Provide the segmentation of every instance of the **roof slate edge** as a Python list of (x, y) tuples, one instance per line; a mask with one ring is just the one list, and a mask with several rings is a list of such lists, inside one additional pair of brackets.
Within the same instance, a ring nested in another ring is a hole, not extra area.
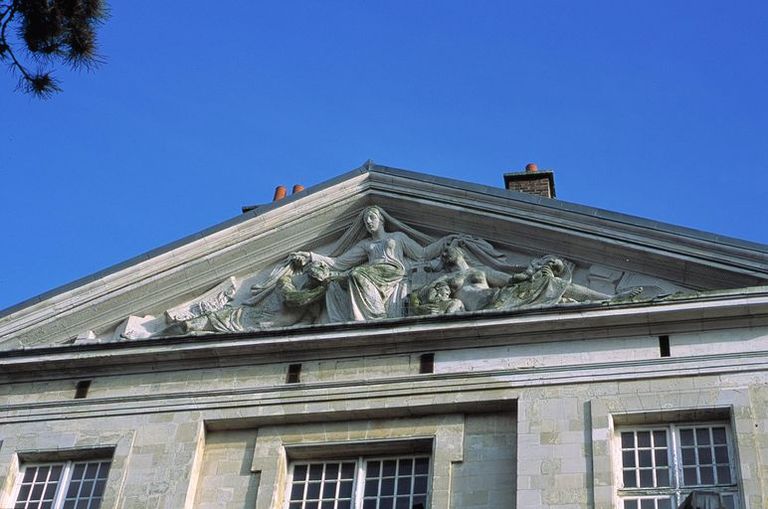
[(524, 203), (537, 205), (548, 208), (582, 215), (592, 218), (598, 218), (676, 235), (681, 235), (701, 241), (723, 244), (738, 248), (756, 251), (761, 253), (768, 254), (768, 244), (745, 240), (692, 228), (607, 210), (557, 199), (540, 196), (503, 188), (471, 183), (455, 179), (426, 175), (417, 172), (378, 165), (374, 165), (375, 169), (381, 172), (452, 187), (456, 187)]
[(445, 177), (441, 177), (372, 163), (368, 161), (361, 166), (286, 197), (280, 200), (267, 203), (212, 226), (98, 271), (24, 300), (0, 311), (1, 318), (65, 292), (92, 282), (158, 256), (222, 230), (236, 225), (303, 198), (322, 191), (354, 177), (368, 173), (380, 173), (461, 189), (552, 209), (649, 229), (676, 235), (680, 235), (702, 241), (723, 244), (738, 248), (755, 251), (768, 255), (768, 245), (707, 232), (598, 208), (497, 187), (483, 185)]

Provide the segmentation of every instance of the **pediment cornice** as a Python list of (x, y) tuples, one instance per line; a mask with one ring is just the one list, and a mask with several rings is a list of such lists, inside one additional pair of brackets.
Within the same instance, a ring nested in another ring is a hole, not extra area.
[(534, 256), (554, 252), (576, 263), (594, 263), (666, 279), (696, 291), (764, 285), (768, 280), (768, 247), (570, 203), (374, 165), (368, 165), (278, 202), (263, 205), (221, 224), (5, 310), (0, 317), (0, 346), (2, 350), (58, 343), (86, 330), (101, 330), (112, 327), (127, 316), (167, 309), (207, 290), (228, 277), (259, 271), (298, 249), (310, 249), (329, 244), (340, 236), (364, 207), (375, 203), (390, 211), (397, 219), (428, 232), (473, 234), (497, 245)]

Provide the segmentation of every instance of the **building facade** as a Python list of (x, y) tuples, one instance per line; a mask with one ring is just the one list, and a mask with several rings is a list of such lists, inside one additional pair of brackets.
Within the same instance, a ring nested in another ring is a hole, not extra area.
[[(660, 509), (681, 507), (768, 508), (768, 247), (520, 192), (454, 181), (371, 164), (276, 202), (251, 208), (235, 219), (4, 311), (0, 318), (0, 507), (343, 509), (508, 509)], [(522, 179), (507, 176), (507, 188), (535, 189), (531, 170)]]

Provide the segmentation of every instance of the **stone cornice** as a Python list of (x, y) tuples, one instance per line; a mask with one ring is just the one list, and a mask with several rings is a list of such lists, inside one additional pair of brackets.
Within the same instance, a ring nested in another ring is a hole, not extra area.
[[(334, 414), (343, 419), (355, 418), (350, 413), (356, 413), (362, 418), (371, 418), (377, 411), (387, 416), (476, 411), (483, 411), (502, 402), (512, 405), (520, 391), (534, 387), (662, 379), (673, 379), (683, 376), (709, 376), (763, 372), (768, 368), (768, 351), (691, 356), (672, 358), (566, 365), (542, 367), (390, 377), (367, 381), (363, 380), (272, 386), (260, 386), (210, 390), (171, 392), (160, 391), (155, 394), (5, 405), (0, 413), (0, 424), (82, 418), (135, 415), (150, 413), (192, 411), (200, 412), (215, 411), (219, 420), (230, 420), (221, 414), (231, 413), (241, 421), (251, 421), (260, 425), (289, 422), (292, 418), (298, 422), (334, 420)], [(339, 412), (339, 402), (344, 402), (345, 411)]]
[(380, 166), (366, 166), (278, 202), (264, 205), (231, 220), (0, 312), (0, 348), (7, 349), (54, 344), (87, 330), (104, 331), (114, 327), (128, 315), (155, 314), (214, 286), (227, 277), (241, 275), (267, 267), (293, 250), (312, 248), (336, 239), (362, 207), (373, 202), (391, 208), (399, 219), (423, 229), (473, 233), (501, 245), (523, 247), (534, 254), (555, 253), (575, 261), (589, 261), (666, 279), (691, 288), (723, 288), (764, 284), (768, 279), (768, 247), (565, 202)]
[(139, 372), (150, 365), (153, 371), (195, 367), (213, 367), (274, 362), (293, 362), (312, 359), (444, 350), (460, 348), (506, 345), (536, 341), (557, 341), (655, 335), (768, 325), (768, 287), (728, 292), (714, 292), (684, 299), (617, 305), (571, 305), (514, 312), (485, 312), (423, 317), (281, 329), (252, 333), (193, 336), (88, 345), (75, 345), (17, 350), (0, 353), (0, 370), (6, 380), (33, 380), (40, 377), (66, 377), (83, 372), (94, 373)]

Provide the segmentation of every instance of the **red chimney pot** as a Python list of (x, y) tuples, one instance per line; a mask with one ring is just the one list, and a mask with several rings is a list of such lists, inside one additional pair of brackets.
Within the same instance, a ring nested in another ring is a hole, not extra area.
[(280, 185), (276, 187), (274, 195), (273, 201), (277, 201), (282, 199), (286, 197), (287, 191), (285, 186)]

